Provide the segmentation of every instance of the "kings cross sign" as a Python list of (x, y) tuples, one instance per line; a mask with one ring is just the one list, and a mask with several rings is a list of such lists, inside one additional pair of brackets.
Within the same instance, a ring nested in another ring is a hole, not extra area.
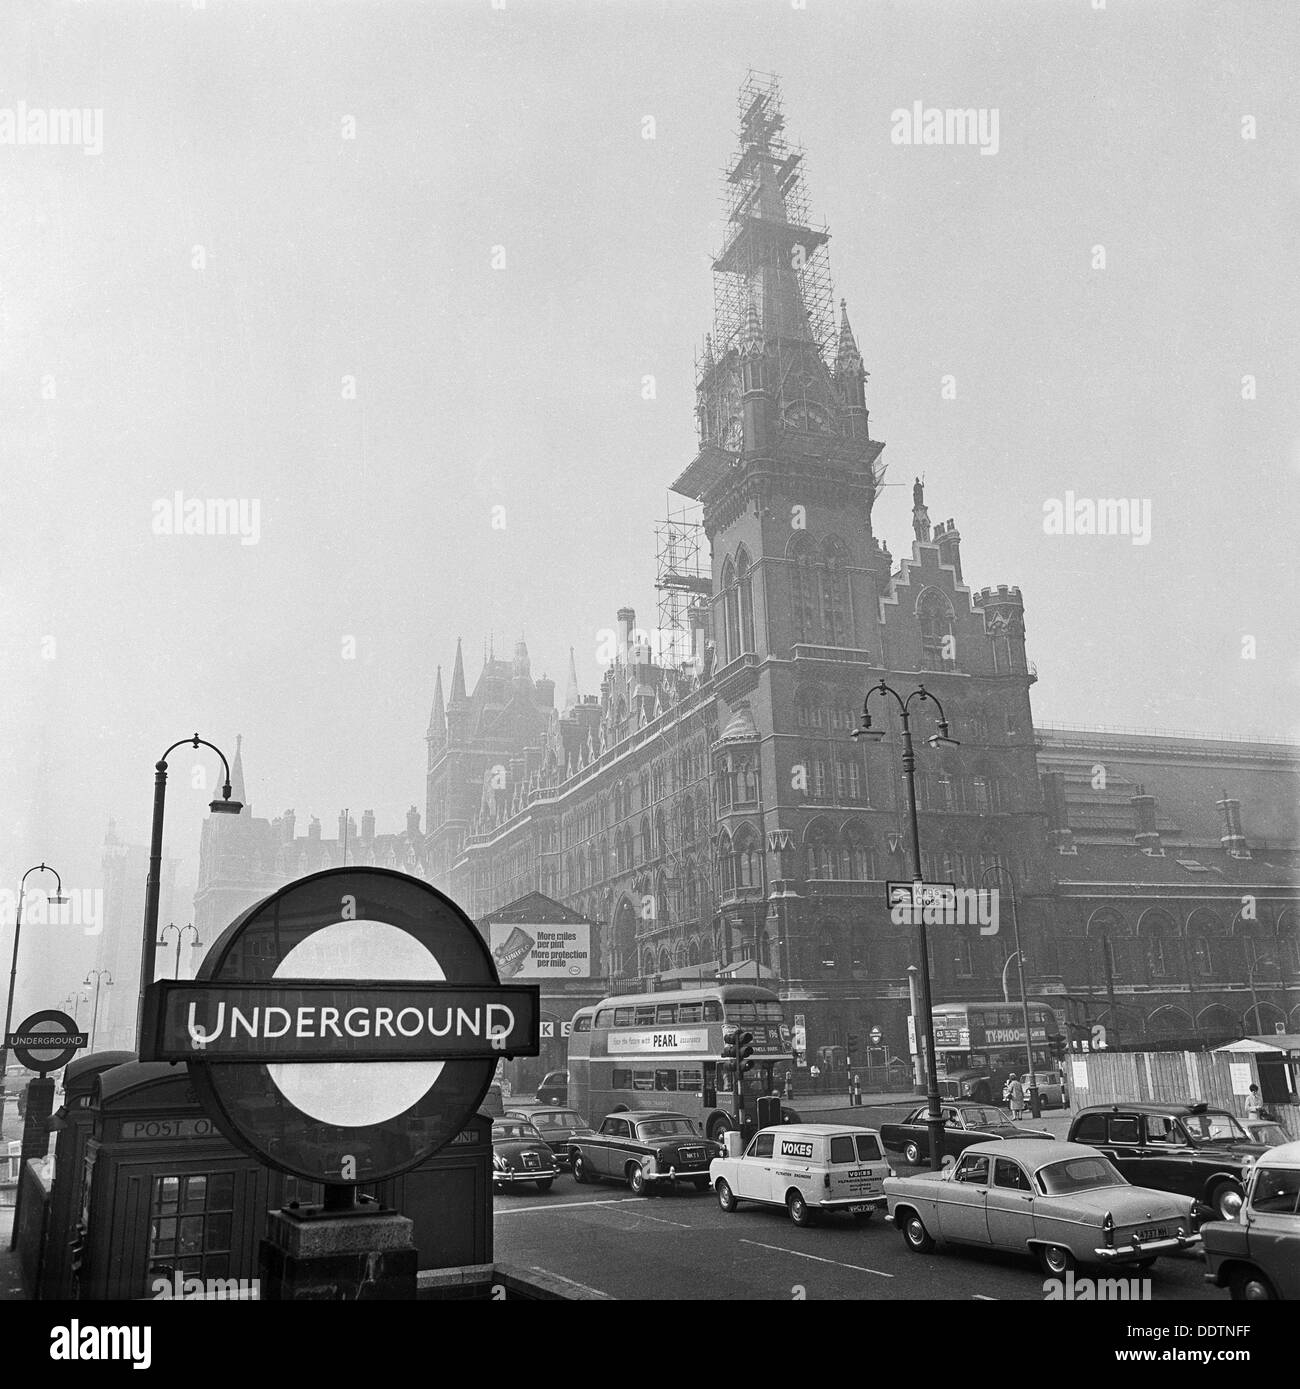
[(482, 1102), (499, 1058), (539, 1054), (539, 986), (500, 983), (490, 952), (473, 923), (455, 903), (422, 880), (380, 868), (328, 869), (290, 884), (247, 910), (215, 941), (193, 981), (158, 981), (147, 990), (141, 1059), (188, 1063), (197, 1094), (224, 1134), (237, 1145), (278, 1169), (325, 1184), (350, 1185), (382, 1180), (414, 1167), (454, 1138)]

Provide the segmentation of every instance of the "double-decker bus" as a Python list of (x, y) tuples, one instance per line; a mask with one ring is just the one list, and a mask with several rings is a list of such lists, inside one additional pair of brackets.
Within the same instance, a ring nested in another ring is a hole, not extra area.
[[(1027, 1072), (1023, 1009), (1019, 1004), (1000, 1002), (938, 1004), (933, 1009), (936, 1062), (940, 1095), (946, 1098), (969, 1098), (985, 1103), (1000, 1104), (1004, 1083), (1013, 1074), (1020, 1076)], [(1058, 1068), (1066, 1046), (1055, 1011), (1044, 1003), (1028, 1003), (1031, 1048), (1034, 1070)]]
[(790, 1035), (777, 994), (754, 984), (728, 983), (659, 993), (611, 996), (574, 1014), (568, 1046), (569, 1104), (596, 1126), (609, 1113), (621, 1110), (671, 1109), (697, 1121), (709, 1138), (735, 1126), (734, 1069), (723, 1060), (724, 1029), (737, 1026), (753, 1033), (753, 1069), (742, 1077), (744, 1106), (748, 1120), (754, 1120), (757, 1097), (779, 1090), (793, 1064)]

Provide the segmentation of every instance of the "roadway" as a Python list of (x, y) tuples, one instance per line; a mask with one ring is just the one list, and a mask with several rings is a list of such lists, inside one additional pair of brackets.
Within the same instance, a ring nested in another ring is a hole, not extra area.
[[(925, 1255), (912, 1254), (881, 1212), (859, 1225), (840, 1215), (805, 1230), (794, 1226), (783, 1210), (745, 1204), (732, 1216), (722, 1212), (713, 1193), (684, 1188), (652, 1198), (637, 1198), (621, 1185), (579, 1186), (565, 1173), (546, 1195), (524, 1190), (494, 1197), (495, 1259), (500, 1262), (562, 1278), (588, 1291), (620, 1299), (705, 1300), (732, 1298), (847, 1300), (1043, 1300), (1045, 1276), (1032, 1258), (972, 1247)], [(1204, 1262), (1195, 1253), (1163, 1257), (1150, 1272), (1152, 1300), (1227, 1300), (1227, 1294), (1203, 1283)], [(809, 1115), (810, 1121), (880, 1124), (885, 1113), (859, 1109)], [(1123, 1271), (1080, 1270), (1075, 1276), (1122, 1277)], [(915, 1172), (895, 1156), (892, 1163), (901, 1174)]]

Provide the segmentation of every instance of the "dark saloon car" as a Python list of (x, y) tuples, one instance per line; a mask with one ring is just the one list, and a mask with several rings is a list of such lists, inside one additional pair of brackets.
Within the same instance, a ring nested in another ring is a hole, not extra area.
[[(941, 1135), (941, 1155), (954, 1158), (971, 1145), (998, 1139), (1050, 1139), (1054, 1136), (1045, 1131), (1021, 1126), (1014, 1123), (1006, 1112), (987, 1105), (944, 1102), (939, 1108), (945, 1123)], [(929, 1152), (928, 1107), (920, 1104), (901, 1122), (880, 1124), (879, 1131), (882, 1143), (887, 1150), (901, 1153), (906, 1161), (914, 1165), (926, 1164)]]
[(568, 1094), (569, 1074), (567, 1070), (555, 1070), (546, 1074), (535, 1092), (536, 1099), (541, 1105), (562, 1106), (568, 1104)]
[(575, 1110), (560, 1108), (539, 1108), (527, 1114), (520, 1111), (508, 1111), (506, 1117), (531, 1123), (538, 1131), (551, 1150), (553, 1156), (561, 1167), (567, 1167), (571, 1159), (570, 1140), (578, 1137), (594, 1135), (594, 1131)]
[(546, 1141), (531, 1123), (513, 1119), (496, 1119), (492, 1125), (493, 1167), (492, 1177), (494, 1188), (533, 1183), (541, 1193), (548, 1191), (560, 1170)]
[(1242, 1205), (1245, 1176), (1250, 1166), (1267, 1148), (1253, 1141), (1238, 1119), (1226, 1111), (1211, 1109), (1205, 1104), (1167, 1104), (1143, 1102), (1090, 1107), (1079, 1112), (1072, 1123), (1068, 1139), (1103, 1151), (1130, 1183), (1194, 1198), (1211, 1209), (1218, 1220), (1235, 1221)]
[(724, 1152), (721, 1145), (702, 1136), (693, 1121), (681, 1114), (668, 1111), (627, 1111), (606, 1116), (597, 1133), (570, 1140), (571, 1165), (575, 1182), (583, 1183), (608, 1178), (625, 1181), (635, 1194), (650, 1196), (665, 1183), (671, 1186), (682, 1180), (703, 1191), (709, 1187), (709, 1163)]

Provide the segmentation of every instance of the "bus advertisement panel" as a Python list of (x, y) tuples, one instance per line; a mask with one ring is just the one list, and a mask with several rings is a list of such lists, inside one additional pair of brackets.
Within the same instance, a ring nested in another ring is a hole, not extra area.
[[(946, 1098), (969, 1098), (985, 1103), (1000, 1104), (1004, 1083), (1012, 1076), (1027, 1072), (1024, 1011), (1019, 1004), (990, 1002), (937, 1004), (933, 1010), (936, 1061), (940, 1094)], [(1029, 1003), (1030, 1049), (1035, 1070), (1057, 1067), (1065, 1047), (1056, 1013), (1047, 1003)]]

